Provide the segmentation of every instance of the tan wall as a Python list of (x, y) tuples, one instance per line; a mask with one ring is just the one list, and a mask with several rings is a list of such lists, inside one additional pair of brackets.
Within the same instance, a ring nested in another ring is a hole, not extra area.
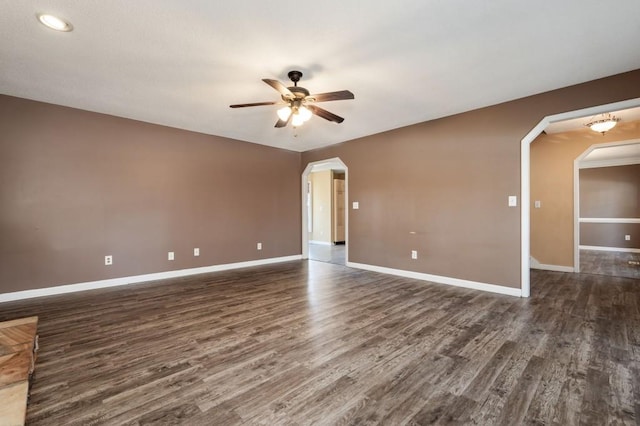
[[(640, 122), (621, 123), (604, 135), (586, 129), (549, 135), (541, 134), (531, 145), (531, 255), (542, 264), (573, 267), (574, 240), (573, 183), (574, 160), (593, 145), (640, 138)], [(541, 209), (534, 208), (534, 200), (541, 200)]]
[[(293, 152), (78, 110), (0, 95), (0, 293), (142, 274), (297, 254), (301, 254), (300, 154)], [(106, 254), (114, 255), (114, 265), (103, 266)], [(176, 261), (167, 261), (167, 251), (175, 251)], [(200, 247), (201, 257), (193, 257), (193, 247)], [(256, 242), (263, 242), (263, 251), (256, 251)]]
[[(427, 122), (304, 153), (302, 157), (302, 170), (309, 162), (338, 157), (349, 167), (349, 259), (355, 262), (520, 288), (520, 209), (507, 207), (507, 196), (520, 194), (520, 141), (544, 116), (640, 97), (640, 70), (633, 72), (562, 89), (466, 113)], [(418, 260), (410, 260), (411, 249), (419, 251)], [(351, 210), (352, 201), (359, 201), (360, 210)]]
[(332, 173), (330, 169), (325, 171), (314, 172), (309, 175), (309, 179), (312, 183), (312, 219), (313, 225), (309, 240), (313, 241), (331, 243), (331, 229), (332, 225), (331, 221), (332, 217), (331, 213), (332, 203), (331, 197), (332, 195)]

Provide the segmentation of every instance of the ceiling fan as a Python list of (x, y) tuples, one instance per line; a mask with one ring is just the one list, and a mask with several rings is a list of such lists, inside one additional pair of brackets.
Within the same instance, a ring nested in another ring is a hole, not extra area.
[(285, 105), (277, 111), (279, 118), (275, 125), (276, 128), (286, 127), (291, 122), (294, 127), (298, 127), (310, 119), (313, 114), (332, 122), (341, 123), (345, 120), (343, 118), (313, 104), (313, 103), (330, 101), (354, 99), (354, 94), (347, 90), (316, 94), (310, 94), (308, 90), (297, 85), (303, 74), (299, 71), (292, 70), (287, 75), (294, 84), (292, 87), (286, 87), (283, 83), (272, 79), (264, 79), (262, 80), (280, 93), (282, 100), (275, 102), (262, 102), (230, 105), (231, 108), (238, 108), (271, 105)]

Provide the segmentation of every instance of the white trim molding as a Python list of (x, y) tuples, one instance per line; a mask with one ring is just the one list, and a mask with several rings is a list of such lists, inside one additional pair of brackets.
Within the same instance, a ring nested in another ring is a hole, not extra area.
[[(621, 159), (599, 160), (592, 160), (590, 161), (584, 160), (580, 162), (579, 169), (597, 168), (617, 166), (621, 166), (630, 165), (640, 164), (640, 157), (629, 157)], [(638, 143), (637, 140), (632, 143)]]
[(636, 248), (624, 248), (612, 247), (596, 246), (580, 245), (579, 248), (581, 250), (599, 251), (614, 252), (623, 252), (636, 253), (640, 253), (640, 249)]
[(501, 294), (519, 297), (523, 296), (520, 288), (515, 288), (454, 278), (410, 271), (352, 262), (347, 262), (345, 266), (381, 273), (426, 281), (434, 283), (442, 284)]
[(540, 262), (532, 256), (530, 258), (530, 268), (532, 269), (545, 270), (559, 272), (568, 272), (572, 273), (575, 272), (575, 267), (557, 265), (545, 264), (540, 263)]
[(579, 218), (579, 223), (614, 223), (631, 224), (640, 223), (640, 218)]
[(0, 294), (0, 303), (25, 299), (55, 295), (117, 286), (121, 286), (166, 279), (201, 274), (270, 264), (298, 260), (302, 259), (301, 255), (288, 256), (216, 265), (140, 275), (65, 285)]
[(568, 266), (556, 265), (545, 264), (537, 263), (536, 265), (532, 264), (530, 269), (544, 270), (558, 272), (563, 272), (572, 273), (575, 271), (573, 267)]

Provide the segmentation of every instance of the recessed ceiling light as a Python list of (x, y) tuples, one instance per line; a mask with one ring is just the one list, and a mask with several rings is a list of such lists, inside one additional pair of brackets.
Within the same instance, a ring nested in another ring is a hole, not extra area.
[(68, 32), (73, 30), (73, 26), (68, 22), (67, 22), (62, 19), (52, 15), (48, 14), (38, 14), (37, 17), (41, 23), (49, 28), (57, 31)]

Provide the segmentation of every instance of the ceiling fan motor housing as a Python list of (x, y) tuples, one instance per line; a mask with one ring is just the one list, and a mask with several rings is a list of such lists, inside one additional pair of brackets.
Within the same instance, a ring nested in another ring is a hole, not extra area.
[(300, 81), (300, 80), (303, 75), (303, 74), (301, 71), (293, 70), (288, 73), (288, 76), (293, 83), (294, 81), (294, 85), (297, 85), (297, 82)]
[[(288, 88), (294, 95), (296, 99), (303, 99), (309, 96), (310, 92), (305, 88), (298, 86), (294, 86), (292, 87), (288, 87)], [(286, 99), (283, 95), (283, 99), (285, 99), (286, 101)]]

